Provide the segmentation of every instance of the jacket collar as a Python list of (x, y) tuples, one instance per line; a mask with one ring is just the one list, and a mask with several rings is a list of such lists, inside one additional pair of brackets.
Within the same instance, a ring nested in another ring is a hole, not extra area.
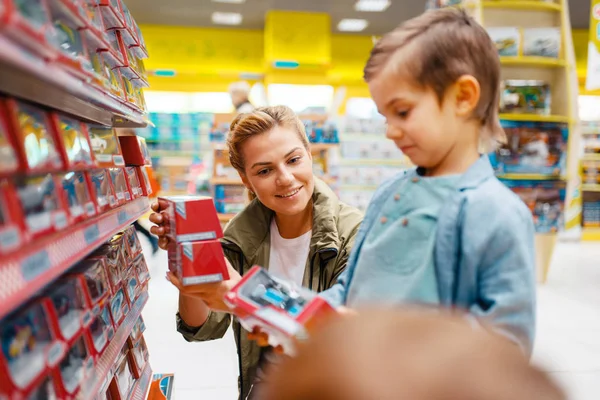
[[(252, 260), (257, 252), (264, 243), (269, 240), (270, 224), (275, 212), (266, 207), (256, 198), (241, 212), (232, 219), (225, 229), (224, 239), (236, 245), (248, 260)], [(338, 212), (340, 204), (336, 195), (326, 183), (315, 177), (315, 186), (312, 198), (314, 211), (313, 216), (313, 225), (310, 249), (311, 254), (324, 249), (332, 249), (337, 251), (339, 246), (339, 239), (337, 229)]]
[[(494, 171), (489, 160), (488, 155), (484, 154), (479, 156), (479, 158), (461, 177), (458, 187), (460, 190), (469, 189), (479, 186), (484, 181), (495, 175)], [(418, 167), (416, 172), (421, 176), (424, 172), (424, 167)]]

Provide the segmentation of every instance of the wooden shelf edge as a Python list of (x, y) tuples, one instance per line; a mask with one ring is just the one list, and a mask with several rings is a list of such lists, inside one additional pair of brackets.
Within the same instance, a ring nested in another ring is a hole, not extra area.
[(501, 120), (512, 121), (538, 122), (564, 123), (568, 123), (572, 120), (569, 117), (560, 115), (547, 115), (525, 114), (501, 113), (499, 116)]
[(502, 0), (498, 0), (494, 1), (482, 1), (481, 5), (485, 10), (486, 8), (493, 9), (516, 9), (529, 10), (536, 11), (534, 10), (545, 11), (560, 12), (562, 8), (561, 4), (557, 3), (550, 3), (542, 1), (518, 0), (514, 1)]
[(565, 60), (552, 58), (548, 57), (526, 56), (501, 56), (500, 61), (503, 66), (528, 66), (532, 67), (553, 68), (561, 68), (566, 66), (567, 64)]

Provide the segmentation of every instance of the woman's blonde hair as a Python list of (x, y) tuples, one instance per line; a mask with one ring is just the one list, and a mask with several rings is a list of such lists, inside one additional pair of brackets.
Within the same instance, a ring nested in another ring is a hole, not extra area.
[[(245, 174), (245, 161), (242, 155), (242, 147), (245, 141), (252, 137), (269, 131), (276, 127), (284, 127), (295, 131), (306, 149), (310, 149), (304, 125), (292, 109), (286, 106), (275, 106), (271, 107), (264, 107), (258, 108), (252, 112), (238, 115), (231, 123), (227, 141), (230, 163), (240, 174)], [(249, 191), (248, 195), (251, 201), (255, 198), (255, 195)]]

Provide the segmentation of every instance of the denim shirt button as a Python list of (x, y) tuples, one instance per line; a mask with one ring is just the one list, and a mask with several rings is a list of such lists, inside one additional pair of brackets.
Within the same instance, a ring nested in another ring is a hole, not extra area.
[(385, 224), (387, 221), (387, 216), (386, 218), (385, 216), (380, 219), (381, 224)]
[(412, 180), (413, 183), (415, 183), (419, 182), (419, 178), (417, 177), (413, 177)]
[(400, 199), (400, 194), (395, 194), (394, 196), (394, 200), (397, 201), (401, 200)]
[(409, 220), (408, 222), (408, 218), (404, 218), (402, 221), (402, 225), (405, 227), (408, 226)]

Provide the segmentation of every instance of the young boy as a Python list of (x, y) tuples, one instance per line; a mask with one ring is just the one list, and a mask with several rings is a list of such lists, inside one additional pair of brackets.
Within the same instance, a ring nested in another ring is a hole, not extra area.
[(498, 117), (500, 77), (499, 57), (493, 43), (484, 29), (464, 12), (449, 8), (427, 12), (403, 24), (377, 42), (363, 72), (375, 103), (388, 124), (387, 135), (418, 167), (383, 184), (374, 195), (358, 234), (348, 264), (337, 285), (322, 294), (333, 305), (359, 309), (366, 306), (419, 305), (430, 307), (456, 308), (467, 312), (471, 320), (487, 326), (520, 346), (527, 355), (532, 351), (535, 323), (534, 228), (530, 212), (520, 199), (497, 179), (485, 153), (480, 153), (482, 146), (490, 150), (494, 142), (505, 139)]

